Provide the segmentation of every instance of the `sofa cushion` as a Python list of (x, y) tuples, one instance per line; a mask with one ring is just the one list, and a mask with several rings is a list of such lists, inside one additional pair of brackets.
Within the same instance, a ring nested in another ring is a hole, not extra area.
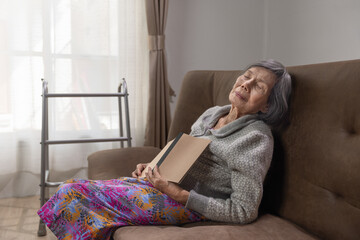
[(234, 239), (238, 240), (243, 239), (267, 239), (286, 240), (290, 239), (295, 240), (313, 240), (318, 238), (310, 235), (295, 225), (274, 215), (267, 214), (262, 216), (256, 221), (247, 225), (214, 225), (210, 223), (197, 223), (187, 224), (182, 227), (174, 226), (128, 226), (117, 229), (113, 237), (114, 240), (127, 239), (158, 240), (173, 240), (194, 239), (198, 240), (221, 239)]

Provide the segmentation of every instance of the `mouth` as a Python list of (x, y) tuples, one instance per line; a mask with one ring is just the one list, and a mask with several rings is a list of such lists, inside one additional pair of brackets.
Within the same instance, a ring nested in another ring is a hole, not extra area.
[(238, 92), (235, 92), (236, 96), (241, 100), (245, 102), (247, 102), (247, 99)]

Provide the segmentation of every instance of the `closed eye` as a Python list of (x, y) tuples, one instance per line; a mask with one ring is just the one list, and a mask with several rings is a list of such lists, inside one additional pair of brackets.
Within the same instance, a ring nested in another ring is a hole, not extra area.
[(263, 86), (259, 84), (255, 84), (257, 85), (255, 86), (257, 90), (261, 92), (261, 93), (265, 93), (265, 87), (263, 87)]

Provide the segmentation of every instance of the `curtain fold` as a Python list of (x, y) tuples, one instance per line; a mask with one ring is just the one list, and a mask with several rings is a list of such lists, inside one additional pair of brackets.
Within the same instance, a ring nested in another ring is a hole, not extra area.
[(166, 61), (165, 50), (165, 37), (164, 33), (165, 29), (168, 10), (168, 0), (146, 0), (146, 12), (149, 37), (149, 63), (150, 67), (149, 72), (149, 97), (147, 121), (144, 146), (153, 146), (163, 148), (166, 144), (171, 121), (169, 101), (171, 95), (174, 95), (174, 92), (169, 85), (168, 81)]

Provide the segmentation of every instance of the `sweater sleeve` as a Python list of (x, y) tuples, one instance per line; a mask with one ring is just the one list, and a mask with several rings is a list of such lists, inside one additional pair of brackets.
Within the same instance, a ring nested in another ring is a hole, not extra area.
[(239, 138), (230, 145), (231, 152), (226, 154), (228, 165), (231, 171), (231, 184), (232, 192), (228, 199), (221, 199), (205, 196), (191, 190), (186, 206), (202, 214), (207, 218), (211, 220), (244, 224), (254, 221), (257, 217), (263, 191), (263, 182), (270, 164), (272, 158), (273, 144), (273, 140), (271, 135), (265, 134), (260, 131), (251, 131), (244, 137)]

